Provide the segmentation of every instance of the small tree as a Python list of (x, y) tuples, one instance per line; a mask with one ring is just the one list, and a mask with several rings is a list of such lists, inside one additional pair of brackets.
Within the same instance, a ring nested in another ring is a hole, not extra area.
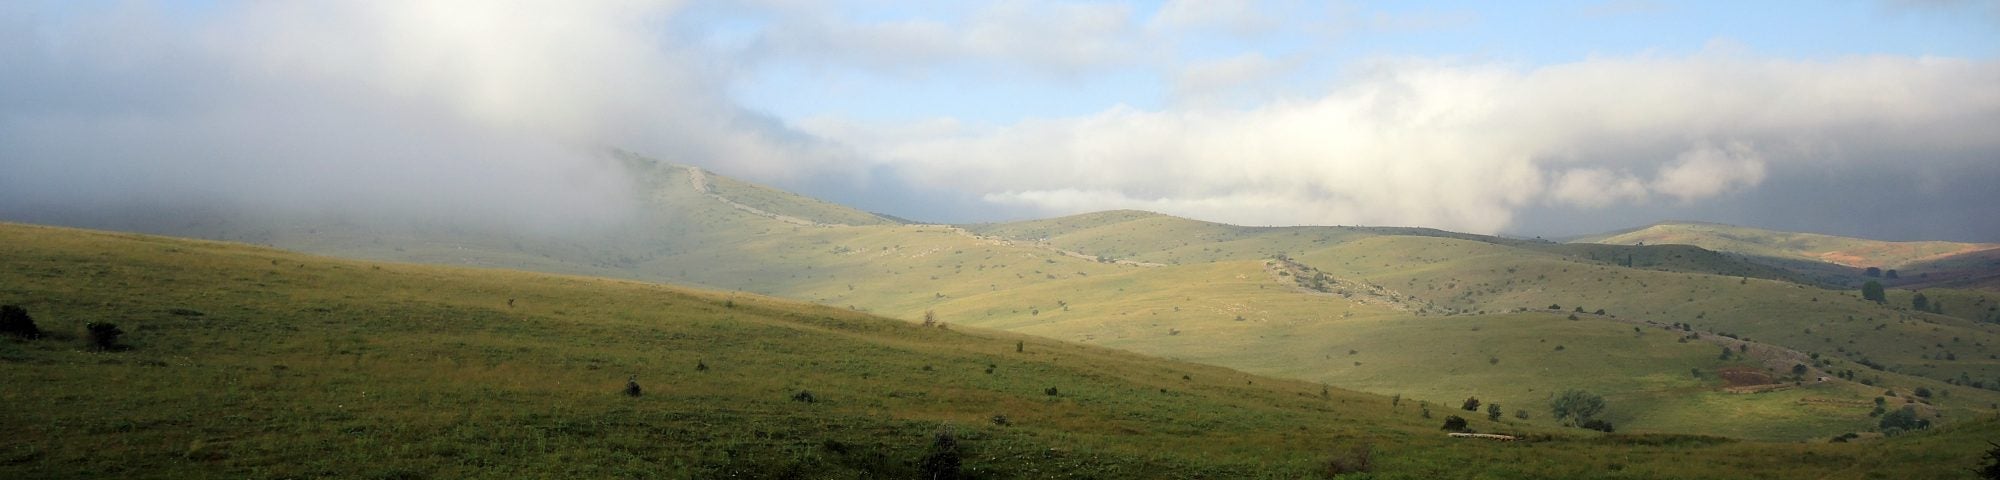
[(1879, 429), (1886, 434), (1895, 431), (1907, 431), (1928, 428), (1931, 423), (1927, 420), (1918, 418), (1915, 408), (1911, 406), (1904, 406), (1903, 408), (1883, 414), (1878, 425)]
[(2000, 443), (1996, 443), (1989, 441), (1989, 445), (1993, 447), (1987, 451), (1985, 455), (1986, 465), (1974, 471), (1978, 478), (1985, 480), (2000, 480)]
[(1893, 280), (1899, 278), (1898, 272), (1894, 269), (1890, 269), (1883, 272), (1884, 278)]
[(1577, 389), (1570, 389), (1558, 394), (1551, 402), (1552, 414), (1560, 421), (1580, 423), (1587, 422), (1604, 411), (1605, 405), (1603, 397), (1589, 392)]
[(935, 313), (933, 310), (926, 310), (923, 315), (922, 325), (926, 327), (933, 327), (937, 325), (937, 321)]
[(1864, 276), (1874, 278), (1878, 278), (1882, 276), (1882, 270), (1877, 267), (1867, 267), (1864, 271)]
[(0, 333), (30, 339), (41, 337), (41, 332), (25, 309), (16, 305), (5, 305), (0, 307)]
[(1476, 412), (1481, 404), (1481, 402), (1475, 397), (1469, 397), (1463, 402), (1461, 407), (1463, 410)]
[(1927, 297), (1921, 293), (1917, 293), (1911, 298), (1912, 307), (1914, 310), (1926, 312), (1930, 311), (1930, 303)]
[(1463, 418), (1455, 415), (1451, 415), (1446, 418), (1441, 429), (1456, 432), (1462, 432), (1467, 430), (1467, 421)]
[(1502, 410), (1499, 404), (1489, 403), (1486, 408), (1489, 420), (1492, 421), (1499, 421), (1502, 415)]
[(1879, 304), (1886, 302), (1886, 298), (1884, 288), (1880, 282), (1870, 280), (1862, 286), (1862, 296), (1864, 300), (1873, 301)]

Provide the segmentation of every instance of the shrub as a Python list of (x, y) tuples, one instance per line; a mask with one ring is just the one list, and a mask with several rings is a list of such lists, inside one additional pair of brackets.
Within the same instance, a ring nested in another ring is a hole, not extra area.
[(1004, 414), (996, 414), (990, 419), (993, 424), (999, 426), (1010, 426), (1012, 421)]
[(1487, 411), (1489, 420), (1494, 421), (1499, 421), (1502, 415), (1502, 410), (1499, 404), (1493, 404), (1489, 403), (1487, 406)]
[(1893, 430), (1898, 432), (1928, 428), (1931, 424), (1928, 420), (1918, 418), (1915, 409), (1909, 406), (1887, 413), (1882, 416), (1878, 426), (1887, 435)]
[(698, 372), (705, 372), (709, 370), (709, 366), (707, 366), (703, 360), (698, 359), (697, 364), (695, 368)]
[(41, 337), (41, 332), (25, 309), (16, 305), (5, 305), (0, 307), (0, 333), (30, 339)]
[(643, 395), (643, 389), (636, 381), (636, 375), (629, 377), (628, 382), (623, 391), (627, 396), (636, 397)]
[(1468, 411), (1477, 411), (1481, 404), (1481, 402), (1475, 397), (1468, 397), (1462, 404), (1461, 409)]
[(1987, 464), (1974, 471), (1978, 478), (1986, 480), (2000, 480), (2000, 444), (1989, 441), (1989, 445), (1993, 447), (1986, 452), (1984, 458)]
[(1059, 390), (1055, 387), (1047, 387), (1044, 392), (1048, 396), (1059, 396)]
[(1527, 410), (1523, 409), (1518, 409), (1514, 411), (1514, 417), (1521, 420), (1526, 420), (1530, 419), (1531, 414)]
[(934, 440), (929, 452), (922, 460), (921, 464), (922, 478), (938, 480), (948, 480), (962, 478), (961, 469), (962, 460), (958, 449), (958, 443), (951, 431), (947, 429), (939, 432), (934, 436)]
[(791, 396), (792, 400), (799, 402), (811, 404), (812, 403), (816, 403), (817, 399), (815, 395), (808, 390), (802, 390)]
[(1463, 418), (1455, 415), (1451, 415), (1446, 418), (1441, 429), (1447, 431), (1462, 432), (1467, 430), (1467, 421)]
[(1367, 443), (1359, 443), (1343, 448), (1335, 448), (1324, 465), (1324, 475), (1328, 478), (1333, 478), (1341, 475), (1353, 473), (1364, 473), (1372, 470), (1372, 446)]
[(1581, 426), (1583, 428), (1609, 433), (1613, 432), (1615, 430), (1613, 425), (1609, 422), (1601, 419), (1592, 419), (1584, 422)]
[(91, 322), (86, 324), (87, 338), (92, 345), (101, 350), (123, 350), (125, 346), (118, 344), (118, 338), (125, 333), (114, 324), (103, 322)]

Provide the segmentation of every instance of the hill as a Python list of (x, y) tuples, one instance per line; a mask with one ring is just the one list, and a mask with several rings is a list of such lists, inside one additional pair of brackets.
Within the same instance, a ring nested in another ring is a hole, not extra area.
[[(963, 226), (909, 224), (684, 167), (626, 155), (644, 209), (614, 228), (563, 235), (539, 235), (465, 227), (343, 224), (311, 219), (279, 221), (232, 217), (165, 232), (252, 241), (344, 257), (529, 270), (679, 283), (785, 297), (915, 322), (929, 315), (951, 325), (1024, 333), (1446, 405), (1473, 396), (1505, 405), (1540, 405), (1565, 388), (1591, 388), (1617, 401), (1608, 416), (1621, 430), (1779, 440), (1819, 439), (1873, 428), (1875, 397), (1922, 406), (1924, 416), (1949, 423), (1991, 410), (2000, 381), (2000, 333), (1977, 312), (1981, 298), (1953, 297), (1944, 315), (1860, 301), (1856, 293), (1739, 256), (1690, 246), (1563, 244), (1411, 228), (1377, 227), (1239, 227), (1130, 210), (1016, 223)], [(1553, 428), (1553, 420), (1536, 415), (1522, 423)], [(1917, 387), (1950, 395), (1915, 397)]]
[[(1480, 431), (1532, 434), (1529, 444), (1448, 439), (1412, 404), (1315, 385), (986, 330), (935, 328), (769, 298), (606, 279), (328, 259), (242, 245), (0, 224), (0, 299), (31, 311), (49, 338), (0, 340), (0, 379), (7, 385), (0, 472), (11, 478), (325, 476), (418, 478), (553, 476), (794, 477), (915, 476), (950, 459), (974, 477), (1301, 477), (1325, 474), (1329, 460), (1367, 458), (1377, 478), (1551, 477), (1608, 469), (1648, 478), (1692, 478), (1747, 474), (1861, 479), (1869, 474), (1950, 475), (1973, 463), (1986, 420), (1889, 439), (1847, 444), (1784, 445), (1690, 437), (1603, 435), (1473, 418)], [(121, 351), (92, 351), (73, 334), (86, 321), (116, 321), (126, 333)], [(644, 385), (642, 397), (619, 393), (627, 375)]]
[(1785, 232), (1710, 223), (1661, 223), (1633, 230), (1582, 237), (1571, 242), (1626, 245), (1645, 244), (1675, 244), (1699, 246), (1706, 249), (1782, 261), (1794, 266), (1808, 267), (1812, 264), (1829, 264), (1848, 268), (1827, 271), (1858, 274), (1864, 268), (1902, 269), (1905, 277), (1936, 269), (1934, 262), (1957, 256), (1999, 250), (2000, 244), (1991, 244), (1931, 241), (1894, 242), (1809, 233)]

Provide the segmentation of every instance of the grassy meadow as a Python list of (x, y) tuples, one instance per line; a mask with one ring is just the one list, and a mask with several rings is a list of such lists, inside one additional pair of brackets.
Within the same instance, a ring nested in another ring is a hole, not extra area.
[[(968, 478), (1327, 477), (1329, 461), (1354, 462), (1365, 444), (1370, 471), (1351, 478), (1953, 478), (1973, 464), (1995, 420), (1979, 419), (1888, 439), (1839, 444), (1788, 444), (1665, 435), (1612, 435), (1467, 415), (1474, 430), (1532, 435), (1536, 441), (1504, 443), (1447, 439), (1435, 425), (1452, 409), (1434, 404), (1428, 420), (1410, 399), (1395, 407), (1387, 397), (1088, 346), (969, 327), (933, 328), (832, 308), (746, 295), (620, 280), (330, 259), (243, 245), (4, 224), (0, 236), (0, 301), (24, 306), (49, 337), (0, 340), (0, 421), (11, 434), (0, 440), (0, 476), (11, 478), (302, 478), (630, 477), (649, 478), (910, 478), (950, 455)], [(84, 322), (116, 322), (126, 333), (122, 352), (87, 348), (79, 332)], [(619, 393), (629, 375), (645, 388), (642, 397)], [(949, 431), (956, 446), (942, 449), (936, 438)]]

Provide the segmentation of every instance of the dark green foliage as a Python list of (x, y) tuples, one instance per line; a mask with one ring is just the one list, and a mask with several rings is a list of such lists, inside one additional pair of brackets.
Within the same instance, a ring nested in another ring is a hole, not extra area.
[(1499, 404), (1489, 403), (1487, 406), (1487, 413), (1490, 421), (1499, 421), (1502, 415), (1502, 410)]
[(1890, 412), (1882, 416), (1877, 426), (1884, 434), (1928, 428), (1930, 424), (1930, 420), (1918, 418), (1915, 408), (1910, 405)]
[(1019, 353), (1024, 352), (1024, 341), (1017, 341), (1016, 348), (1016, 352)]
[(1884, 289), (1881, 283), (1871, 280), (1862, 286), (1862, 296), (1864, 300), (1873, 301), (1878, 303), (1882, 303), (1886, 302), (1886, 297)]
[(1930, 312), (1930, 304), (1928, 299), (1923, 293), (1915, 293), (1911, 300), (1913, 310)]
[(1914, 390), (1913, 394), (1918, 397), (1925, 398), (1930, 398), (1934, 393), (1926, 387), (1919, 387)]
[(629, 377), (628, 382), (623, 391), (625, 395), (633, 397), (638, 397), (643, 395), (643, 389), (636, 381), (636, 375)]
[(921, 465), (922, 478), (937, 480), (952, 480), (963, 478), (961, 471), (962, 460), (959, 450), (959, 443), (951, 431), (948, 429), (938, 432), (935, 436), (930, 450), (922, 460)]
[(802, 390), (791, 396), (791, 399), (797, 402), (807, 403), (809, 404), (814, 403), (818, 400), (814, 394), (808, 390)]
[(1559, 394), (1551, 400), (1551, 406), (1552, 412), (1559, 421), (1585, 423), (1602, 413), (1605, 408), (1605, 403), (1603, 397), (1586, 391), (1575, 389), (1570, 389)]
[(118, 343), (118, 338), (125, 333), (114, 324), (103, 322), (86, 323), (87, 337), (91, 344), (98, 349), (111, 351), (122, 350), (126, 347)]
[(1898, 271), (1891, 269), (1884, 272), (1884, 278), (1889, 279), (1899, 279)]
[(1044, 392), (1048, 396), (1059, 396), (1059, 390), (1055, 387), (1047, 387)]
[(1459, 432), (1463, 432), (1468, 429), (1467, 422), (1464, 418), (1455, 415), (1451, 415), (1446, 418), (1441, 429), (1448, 431)]
[(1004, 414), (996, 414), (990, 419), (993, 424), (997, 426), (1011, 426), (1011, 420)]
[(709, 370), (709, 366), (707, 366), (703, 360), (698, 360), (695, 369), (699, 372), (705, 372)]
[(1468, 411), (1477, 411), (1481, 403), (1476, 397), (1468, 397), (1462, 404), (1461, 409)]
[(1878, 278), (1882, 276), (1882, 270), (1878, 267), (1869, 267), (1864, 270), (1864, 276), (1874, 278)]
[(37, 338), (41, 336), (41, 332), (25, 309), (16, 305), (5, 305), (0, 307), (0, 334), (12, 335), (23, 338)]
[(1984, 480), (2000, 480), (2000, 443), (1996, 443), (1989, 441), (1989, 445), (1993, 447), (1985, 453), (1984, 459), (1986, 464), (1973, 472), (1980, 478)]
[(1614, 432), (1615, 428), (1610, 422), (1600, 419), (1593, 419), (1583, 422), (1580, 426), (1583, 428), (1608, 433)]
[(1793, 374), (1801, 376), (1805, 374), (1809, 371), (1809, 367), (1803, 364), (1795, 364), (1791, 370)]

